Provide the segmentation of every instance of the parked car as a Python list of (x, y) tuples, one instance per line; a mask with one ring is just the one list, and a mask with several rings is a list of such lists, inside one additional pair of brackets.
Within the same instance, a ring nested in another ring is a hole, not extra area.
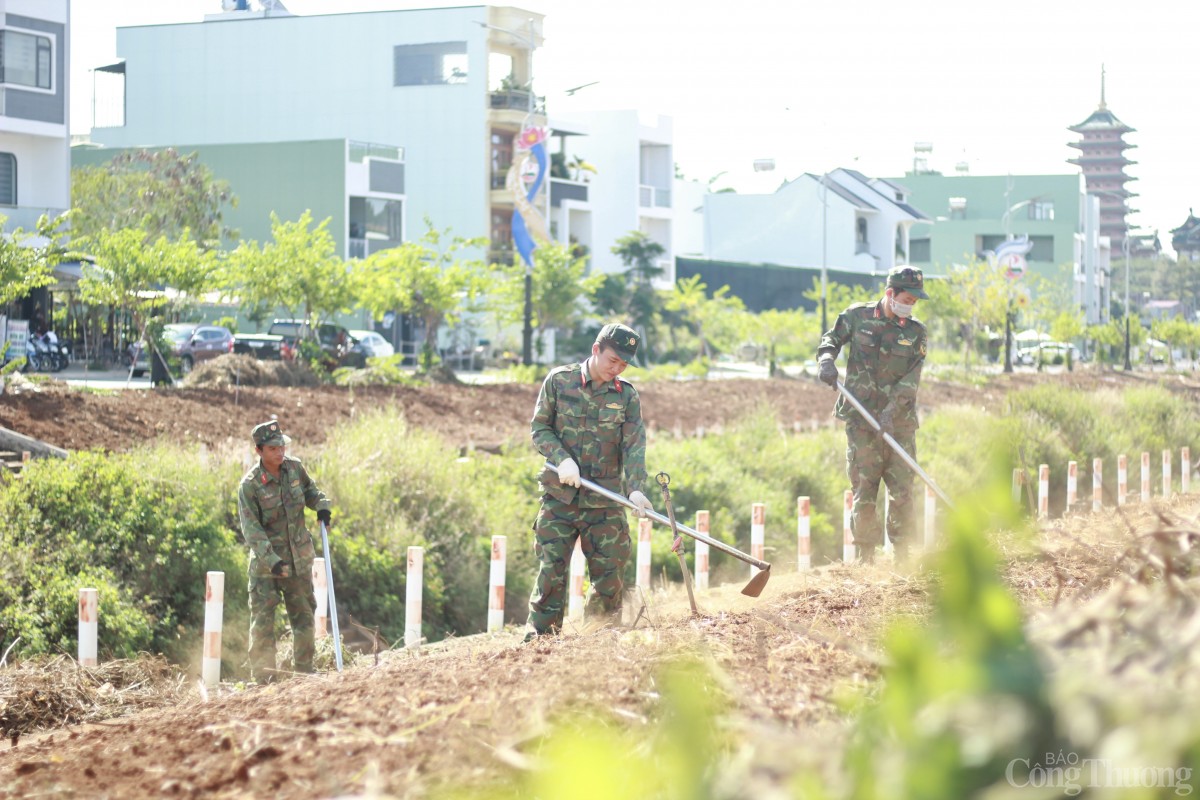
[(233, 353), (249, 355), (262, 360), (290, 360), (294, 355), (294, 348), (287, 344), (283, 336), (268, 334), (247, 334), (239, 333), (234, 336), (233, 345)]
[(166, 326), (168, 339), (172, 345), (173, 354), (180, 359), (181, 370), (183, 374), (189, 373), (195, 365), (233, 351), (234, 336), (230, 330), (222, 326), (180, 324)]
[(1032, 347), (1026, 348), (1018, 351), (1015, 358), (1015, 363), (1022, 365), (1036, 365), (1039, 361), (1039, 352), (1041, 363), (1046, 364), (1065, 364), (1069, 352), (1072, 363), (1077, 363), (1081, 360), (1074, 344), (1050, 341), (1044, 341)]
[[(317, 339), (331, 366), (346, 366), (360, 368), (365, 366), (366, 356), (364, 348), (357, 343), (345, 327), (331, 323), (321, 323), (317, 329)], [(308, 326), (304, 320), (290, 319), (274, 319), (268, 331), (269, 335), (280, 335), (289, 347), (296, 348), (298, 341), (307, 336)]]
[(365, 358), (371, 358), (388, 357), (394, 355), (394, 347), (380, 334), (374, 331), (360, 330), (350, 330), (349, 334), (362, 348)]

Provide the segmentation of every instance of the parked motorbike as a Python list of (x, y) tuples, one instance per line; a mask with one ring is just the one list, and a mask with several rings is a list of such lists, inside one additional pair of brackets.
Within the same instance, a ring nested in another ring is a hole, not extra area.
[(69, 350), (63, 343), (50, 343), (46, 338), (39, 336), (29, 336), (26, 341), (26, 363), (24, 371), (29, 372), (59, 372), (69, 364)]

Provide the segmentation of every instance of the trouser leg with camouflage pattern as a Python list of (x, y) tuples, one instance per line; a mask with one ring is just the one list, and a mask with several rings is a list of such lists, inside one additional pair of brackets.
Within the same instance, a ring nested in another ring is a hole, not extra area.
[(591, 589), (588, 612), (614, 616), (620, 613), (624, 588), (623, 573), (633, 551), (625, 511), (622, 507), (582, 508), (575, 504), (563, 503), (546, 494), (534, 525), (536, 554), (540, 567), (530, 599), (529, 623), (539, 634), (552, 632), (562, 628), (570, 559), (578, 538), (588, 566)]
[[(913, 473), (901, 458), (872, 427), (852, 424), (847, 424), (847, 472), (853, 494), (852, 531), (861, 558), (868, 562), (873, 561), (876, 548), (883, 547), (882, 534), (876, 507), (880, 481), (886, 485), (888, 494), (887, 532), (899, 558), (907, 554), (913, 517)], [(893, 438), (911, 457), (916, 458), (915, 431), (897, 431)]]

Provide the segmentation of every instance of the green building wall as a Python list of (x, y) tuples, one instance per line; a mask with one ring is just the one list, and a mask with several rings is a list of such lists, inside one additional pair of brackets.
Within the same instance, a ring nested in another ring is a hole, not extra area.
[[(972, 176), (968, 175), (910, 174), (903, 177), (888, 178), (910, 190), (908, 202), (932, 218), (935, 222), (914, 224), (911, 230), (911, 239), (929, 238), (929, 259), (912, 258), (913, 263), (936, 275), (945, 274), (952, 265), (965, 263), (978, 254), (981, 237), (1005, 236), (1005, 211), (1016, 204), (1034, 200), (1054, 203), (1054, 220), (1030, 219), (1030, 203), (1011, 212), (1007, 230), (1016, 236), (1052, 236), (1052, 255), (1050, 259), (1028, 259), (1029, 270), (1052, 281), (1071, 280), (1075, 255), (1075, 234), (1082, 231), (1081, 207), (1083, 195), (1083, 180), (1080, 174), (1068, 175)], [(966, 198), (966, 210), (959, 215), (952, 214), (949, 202), (951, 197)]]

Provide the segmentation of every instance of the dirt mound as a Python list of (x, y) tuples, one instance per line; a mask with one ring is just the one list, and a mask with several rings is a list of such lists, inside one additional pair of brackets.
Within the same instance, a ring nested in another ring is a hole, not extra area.
[(321, 381), (306, 363), (298, 361), (261, 360), (243, 354), (226, 354), (200, 364), (183, 380), (182, 385), (187, 388), (225, 388), (261, 386), (309, 387), (319, 386)]

